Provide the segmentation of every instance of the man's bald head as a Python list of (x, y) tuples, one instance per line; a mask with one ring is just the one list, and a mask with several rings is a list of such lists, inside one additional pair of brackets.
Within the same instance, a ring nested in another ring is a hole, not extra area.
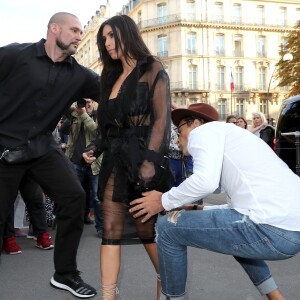
[(61, 25), (65, 24), (70, 17), (78, 19), (77, 16), (74, 15), (70, 13), (64, 12), (59, 12), (55, 14), (50, 18), (48, 25), (48, 30), (52, 23), (55, 23)]
[(82, 38), (82, 26), (78, 18), (74, 15), (70, 13), (64, 12), (58, 12), (51, 17), (48, 24), (47, 34), (47, 38), (45, 43), (46, 51), (49, 57), (54, 61), (62, 60), (66, 57), (75, 53)]

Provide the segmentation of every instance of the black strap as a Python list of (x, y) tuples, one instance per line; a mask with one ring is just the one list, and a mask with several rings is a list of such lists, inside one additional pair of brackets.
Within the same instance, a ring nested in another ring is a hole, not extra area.
[(168, 157), (163, 155), (163, 154), (158, 153), (152, 150), (147, 149), (145, 152), (144, 157), (144, 159), (154, 163), (158, 165), (164, 169), (165, 169), (167, 164), (168, 158)]

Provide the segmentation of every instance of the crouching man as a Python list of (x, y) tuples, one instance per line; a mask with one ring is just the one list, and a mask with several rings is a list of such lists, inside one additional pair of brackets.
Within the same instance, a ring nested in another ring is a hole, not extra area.
[[(172, 112), (172, 119), (179, 132), (179, 145), (185, 155), (192, 155), (194, 162), (194, 173), (180, 185), (163, 194), (156, 191), (144, 192), (144, 197), (130, 202), (134, 206), (129, 210), (137, 217), (142, 217), (143, 222), (147, 221), (151, 216), (163, 210), (170, 211), (167, 215), (159, 219), (157, 226), (157, 241), (162, 289), (161, 299), (180, 300), (184, 299), (187, 274), (187, 245), (233, 256), (239, 262), (261, 294), (273, 300), (280, 300), (284, 299), (276, 284), (268, 267), (264, 260), (281, 260), (293, 257), (300, 251), (300, 178), (292, 172), (282, 160), (276, 156), (270, 147), (252, 134), (235, 125), (218, 122), (218, 113), (212, 106), (202, 103), (190, 105), (187, 109), (177, 109)], [(180, 208), (212, 193), (220, 187), (227, 193), (228, 203), (223, 206), (198, 206), (196, 210), (189, 210)]]

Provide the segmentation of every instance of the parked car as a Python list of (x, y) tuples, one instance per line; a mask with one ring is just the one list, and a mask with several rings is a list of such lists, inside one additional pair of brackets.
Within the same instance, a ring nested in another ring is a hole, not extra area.
[(286, 99), (282, 104), (279, 113), (277, 121), (275, 136), (275, 151), (280, 158), (287, 163), (287, 164), (296, 174), (296, 147), (295, 142), (296, 138), (295, 135), (282, 135), (282, 133), (295, 132), (297, 131), (300, 132), (300, 93), (299, 95)]

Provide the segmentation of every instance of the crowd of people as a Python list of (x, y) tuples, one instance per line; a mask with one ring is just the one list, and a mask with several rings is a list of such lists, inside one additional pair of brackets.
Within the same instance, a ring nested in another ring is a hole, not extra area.
[[(79, 298), (90, 298), (97, 294), (96, 289), (83, 281), (77, 266), (77, 251), (84, 224), (92, 224), (89, 208), (93, 207), (97, 236), (101, 238), (100, 253), (102, 300), (115, 300), (121, 264), (121, 246), (135, 243), (142, 243), (157, 274), (156, 299), (183, 299), (186, 292), (187, 262), (186, 248), (190, 246), (234, 256), (245, 270), (258, 290), (272, 300), (284, 300), (264, 260), (280, 260), (295, 256), (300, 250), (300, 205), (298, 199), (300, 188), (299, 179), (276, 155), (267, 145), (272, 146), (274, 131), (261, 113), (253, 113), (253, 127), (249, 130), (245, 118), (229, 115), (226, 122), (219, 122), (218, 112), (210, 105), (203, 103), (192, 104), (187, 108), (177, 108), (171, 101), (169, 77), (160, 60), (149, 51), (134, 21), (126, 15), (117, 15), (101, 23), (97, 36), (100, 60), (103, 66), (101, 77), (77, 63), (73, 56), (82, 37), (82, 27), (77, 17), (69, 13), (55, 13), (48, 22), (47, 38), (36, 43), (12, 44), (0, 48), (0, 106), (3, 112), (0, 117), (0, 188), (2, 192), (0, 203), (0, 247), (9, 253), (7, 242), (15, 240), (12, 222), (12, 209), (19, 190), (25, 201), (38, 248), (54, 250), (55, 275), (49, 280), (52, 287), (67, 291)], [(56, 229), (54, 246), (48, 233), (43, 194), (53, 200)], [(224, 191), (228, 197), (227, 206), (207, 207), (201, 200), (215, 191)], [(96, 111), (93, 101), (100, 102)]]

